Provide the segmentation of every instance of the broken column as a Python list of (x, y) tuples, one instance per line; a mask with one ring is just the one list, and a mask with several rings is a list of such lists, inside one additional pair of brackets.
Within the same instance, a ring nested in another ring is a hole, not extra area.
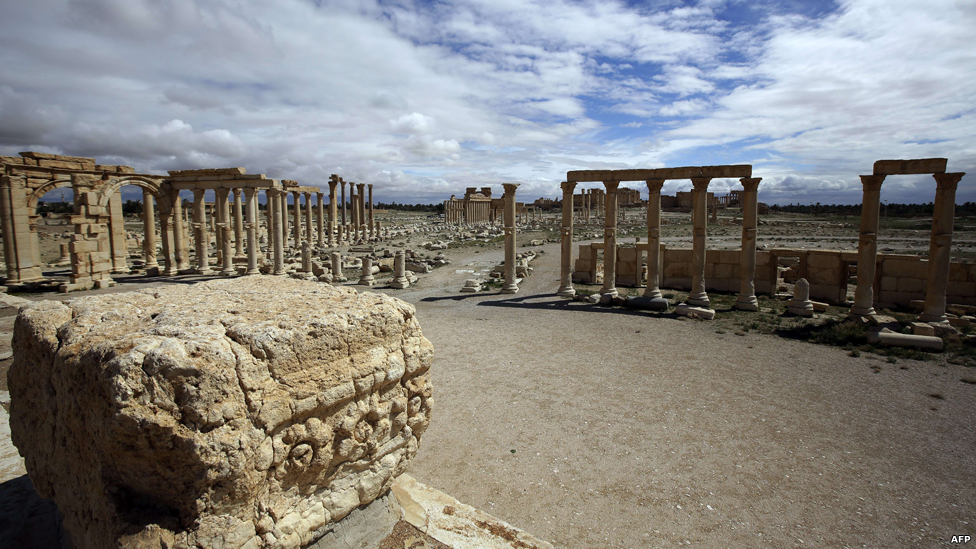
[(516, 294), (519, 289), (516, 280), (515, 268), (516, 264), (516, 229), (515, 225), (516, 209), (516, 199), (515, 195), (518, 184), (504, 183), (504, 238), (505, 258), (504, 285), (500, 293), (509, 294)]
[(333, 282), (342, 282), (347, 281), (343, 275), (342, 270), (342, 263), (341, 256), (339, 252), (332, 252), (331, 257), (331, 273), (333, 277)]
[(754, 282), (756, 265), (757, 217), (757, 191), (761, 178), (741, 178), (740, 182), (744, 189), (740, 197), (742, 212), (742, 239), (740, 254), (741, 276), (740, 292), (736, 300), (736, 308), (748, 311), (758, 311), (758, 301), (755, 294), (755, 286)]
[(337, 177), (333, 174), (330, 178), (329, 183), (329, 212), (328, 243), (329, 247), (336, 247), (336, 238), (338, 207), (337, 200), (337, 186), (339, 182)]
[(406, 276), (405, 261), (405, 252), (401, 250), (395, 253), (394, 258), (394, 277), (390, 285), (392, 288), (401, 289), (405, 289), (409, 287), (410, 283)]
[(56, 503), (76, 548), (89, 549), (112, 547), (205, 547), (215, 549), (309, 546), (325, 533), (346, 526), (338, 520), (384, 495), (415, 453), (430, 420), (432, 346), (423, 336), (412, 305), (382, 294), (351, 292), (314, 282), (280, 279), (271, 284), (257, 276), (80, 298), (66, 305), (52, 300), (26, 306), (18, 320), (13, 341), (15, 359), (9, 373), (11, 439), (22, 454), (35, 491)]
[(811, 318), (814, 314), (814, 308), (813, 303), (810, 299), (810, 289), (809, 282), (804, 278), (800, 278), (794, 284), (794, 290), (793, 297), (788, 303), (788, 311), (792, 314)]
[(370, 240), (374, 240), (379, 236), (374, 230), (374, 216), (373, 193), (373, 184), (368, 184), (368, 219), (369, 233)]
[(362, 274), (358, 284), (360, 285), (373, 286), (375, 283), (375, 279), (372, 272), (372, 261), (371, 257), (367, 256), (362, 258)]
[(561, 284), (557, 292), (558, 296), (573, 297), (576, 293), (572, 285), (572, 253), (574, 194), (576, 182), (562, 182), (561, 187), (563, 192), (562, 205), (561, 250)]
[(880, 191), (885, 175), (861, 175), (863, 193), (858, 250), (857, 275), (854, 303), (850, 312), (850, 316), (864, 317), (876, 314), (873, 307), (874, 297), (873, 285), (876, 272), (877, 250), (877, 233), (879, 224), (880, 202)]
[(324, 192), (316, 192), (317, 202), (317, 246), (322, 249), (325, 245), (324, 230), (325, 226), (324, 219)]
[(919, 321), (943, 323), (948, 321), (946, 314), (946, 292), (948, 279), (954, 218), (955, 195), (957, 186), (964, 173), (937, 173), (932, 175), (938, 184), (934, 203), (933, 222), (931, 234), (925, 300), (923, 314), (919, 316)]

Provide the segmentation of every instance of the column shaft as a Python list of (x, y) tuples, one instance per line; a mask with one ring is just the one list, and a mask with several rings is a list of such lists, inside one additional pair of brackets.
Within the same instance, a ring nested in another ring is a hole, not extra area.
[(873, 307), (874, 297), (874, 280), (876, 272), (877, 250), (877, 233), (879, 222), (880, 200), (880, 191), (885, 175), (861, 175), (863, 189), (862, 208), (860, 227), (857, 269), (857, 284), (855, 290), (854, 304), (850, 312), (850, 316), (870, 316), (876, 314)]
[(663, 298), (659, 288), (660, 282), (660, 249), (661, 191), (665, 180), (659, 179), (645, 181), (648, 189), (647, 224), (648, 257), (647, 262), (647, 279), (644, 296), (654, 299)]
[(692, 266), (692, 289), (687, 300), (687, 304), (708, 308), (710, 304), (705, 288), (706, 241), (708, 205), (707, 200), (707, 188), (711, 178), (692, 178), (693, 188), (693, 243)]
[(574, 297), (576, 292), (572, 285), (573, 255), (573, 235), (574, 191), (577, 182), (562, 182), (561, 187), (563, 192), (562, 207), (561, 250), (561, 285), (556, 294), (566, 297)]
[(193, 189), (194, 196), (193, 211), (194, 216), (193, 227), (195, 231), (195, 244), (197, 267), (196, 274), (212, 274), (209, 264), (209, 236), (206, 225), (205, 208), (205, 190), (201, 189)]
[(617, 196), (618, 181), (605, 181), (606, 192), (605, 197), (605, 208), (604, 253), (604, 283), (600, 294), (608, 294), (615, 297), (619, 294), (615, 287), (617, 252), (616, 254)]
[[(757, 226), (757, 189), (761, 178), (742, 178), (740, 181), (744, 189), (740, 197), (743, 216), (742, 225), (742, 242), (740, 252), (741, 277), (740, 292), (736, 301), (736, 307), (741, 310), (758, 311), (758, 301), (755, 294), (755, 285)], [(775, 285), (776, 281), (771, 281)]]
[(153, 196), (149, 191), (144, 189), (143, 192), (143, 211), (144, 233), (143, 248), (145, 259), (145, 267), (148, 268), (158, 267), (156, 248), (156, 228)]
[(918, 319), (924, 322), (947, 322), (946, 311), (946, 293), (950, 265), (951, 243), (953, 230), (955, 198), (957, 186), (964, 173), (941, 173), (933, 175), (937, 182), (937, 189), (934, 205), (933, 222), (930, 243), (925, 303), (923, 313)]
[(247, 255), (248, 261), (246, 274), (250, 275), (255, 274), (260, 274), (257, 258), (259, 250), (258, 227), (259, 223), (258, 218), (258, 198), (257, 189), (253, 188), (245, 188), (244, 191), (246, 202), (245, 206), (246, 220), (245, 224), (247, 235)]
[(235, 246), (235, 257), (244, 257), (244, 224), (242, 207), (242, 201), (241, 197), (242, 189), (232, 189), (231, 192), (233, 195), (234, 236)]
[(316, 192), (317, 202), (317, 244), (319, 248), (323, 248), (325, 246), (324, 223), (324, 193), (320, 192)]
[(505, 190), (504, 195), (504, 214), (505, 280), (501, 293), (510, 294), (514, 294), (518, 292), (518, 286), (516, 282), (516, 225), (515, 221), (516, 213), (516, 190), (519, 185), (506, 183), (503, 186)]

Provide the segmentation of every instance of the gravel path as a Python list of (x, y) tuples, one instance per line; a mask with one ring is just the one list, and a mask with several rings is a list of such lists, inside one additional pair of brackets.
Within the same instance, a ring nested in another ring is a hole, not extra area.
[(717, 334), (707, 322), (681, 320), (571, 302), (552, 295), (558, 284), (558, 247), (548, 244), (516, 296), (457, 293), (470, 274), (455, 271), (490, 266), (501, 259), (501, 252), (451, 252), (454, 263), (423, 278), (419, 286), (391, 293), (416, 304), (425, 335), (434, 343), (435, 416), (409, 472), (419, 480), (562, 547), (813, 547), (932, 547), (945, 545), (953, 534), (976, 535), (976, 386), (960, 381), (974, 373), (965, 367), (899, 359), (895, 365), (867, 352), (855, 359), (842, 350), (758, 334)]

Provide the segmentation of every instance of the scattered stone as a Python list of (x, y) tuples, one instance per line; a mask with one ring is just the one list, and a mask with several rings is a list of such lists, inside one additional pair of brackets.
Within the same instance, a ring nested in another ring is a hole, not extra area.
[(794, 285), (794, 292), (793, 297), (788, 303), (788, 309), (790, 313), (798, 316), (811, 317), (814, 315), (814, 308), (813, 303), (809, 298), (809, 282), (804, 278), (799, 278)]
[(466, 279), (464, 287), (460, 291), (463, 293), (475, 293), (481, 291), (481, 286), (480, 282), (476, 279)]
[(694, 306), (682, 303), (675, 307), (675, 313), (681, 316), (692, 318), (698, 318), (706, 320), (712, 320), (715, 316), (715, 310), (708, 308)]

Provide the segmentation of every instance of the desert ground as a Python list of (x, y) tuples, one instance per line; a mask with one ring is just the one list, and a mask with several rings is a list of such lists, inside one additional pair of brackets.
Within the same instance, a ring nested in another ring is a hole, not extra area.
[[(449, 239), (446, 233), (416, 233), (376, 245), (377, 250), (409, 248), (430, 255), (441, 252), (451, 263), (437, 268), (404, 291), (387, 288), (391, 273), (381, 273), (374, 288), (414, 304), (425, 335), (434, 343), (434, 417), (408, 472), (421, 481), (561, 547), (933, 547), (946, 545), (952, 535), (976, 535), (976, 369), (945, 354), (926, 354), (919, 359), (813, 343), (752, 328), (746, 316), (723, 309), (723, 296), (714, 295), (719, 313), (715, 321), (689, 320), (672, 315), (593, 305), (555, 296), (559, 275), (559, 243), (528, 243), (558, 236), (558, 222), (519, 234), (519, 251), (540, 251), (516, 295), (501, 295), (495, 288), (472, 294), (458, 292), (468, 278), (484, 278), (504, 257), (498, 237), (459, 241), (438, 252), (423, 250), (422, 243)], [(857, 249), (857, 218), (764, 215), (758, 245)], [(923, 220), (885, 219), (878, 249), (901, 253), (927, 253), (929, 225)], [(737, 248), (741, 229), (730, 212), (709, 227), (709, 248)], [(691, 244), (689, 215), (668, 212), (662, 236), (666, 245)], [(189, 275), (167, 280), (133, 274), (103, 293), (206, 279)], [(954, 260), (973, 256), (976, 223), (963, 219), (957, 222)], [(44, 261), (56, 261), (65, 226), (42, 225)], [(7, 356), (15, 309), (0, 309), (0, 356)], [(432, 222), (426, 215), (383, 214), (384, 227)], [(601, 226), (576, 227), (580, 240), (597, 239)], [(640, 211), (626, 212), (635, 225), (625, 239), (641, 236)], [(80, 294), (21, 294), (28, 299), (70, 299)], [(774, 310), (776, 299), (760, 303)], [(0, 361), (4, 375), (11, 359)], [(142, 230), (134, 218), (130, 230)]]

